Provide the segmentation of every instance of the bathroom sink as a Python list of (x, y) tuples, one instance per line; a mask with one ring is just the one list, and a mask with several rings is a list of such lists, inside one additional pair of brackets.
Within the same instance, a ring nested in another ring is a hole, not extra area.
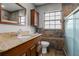
[(21, 36), (23, 35), (18, 35), (17, 38), (20, 39), (27, 39), (31, 37), (35, 37), (34, 36), (39, 34), (27, 34), (29, 35), (25, 35)]
[(26, 36), (17, 36), (18, 39), (27, 39), (31, 37), (30, 35)]

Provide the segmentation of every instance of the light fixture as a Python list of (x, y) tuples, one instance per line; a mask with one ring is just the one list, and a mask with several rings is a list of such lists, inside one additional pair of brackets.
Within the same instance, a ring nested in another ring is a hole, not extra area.
[(5, 8), (5, 6), (3, 5), (0, 6), (3, 8)]

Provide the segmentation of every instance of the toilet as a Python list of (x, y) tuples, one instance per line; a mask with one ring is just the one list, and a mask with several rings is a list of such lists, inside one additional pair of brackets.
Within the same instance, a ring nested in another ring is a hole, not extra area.
[(45, 41), (41, 41), (42, 50), (42, 54), (46, 54), (47, 52), (47, 47), (49, 46), (49, 42)]

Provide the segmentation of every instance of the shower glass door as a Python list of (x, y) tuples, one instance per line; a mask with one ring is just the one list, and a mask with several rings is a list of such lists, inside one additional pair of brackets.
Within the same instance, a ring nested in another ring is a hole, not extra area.
[(75, 56), (79, 56), (79, 12), (78, 10), (75, 14), (74, 12), (74, 18), (73, 18), (75, 23), (74, 24), (75, 31), (74, 32), (75, 36), (74, 43), (74, 54)]
[(73, 23), (74, 25), (73, 20), (73, 15), (70, 16), (65, 19), (65, 37), (66, 35), (65, 40), (66, 51), (67, 55), (68, 55), (72, 56), (73, 54), (73, 42), (74, 38), (73, 33), (74, 35)]

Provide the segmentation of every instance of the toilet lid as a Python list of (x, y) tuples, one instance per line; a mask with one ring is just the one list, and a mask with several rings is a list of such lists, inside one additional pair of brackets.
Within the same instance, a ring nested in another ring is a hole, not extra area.
[(41, 41), (41, 44), (44, 44), (47, 45), (45, 44), (49, 45), (49, 42), (45, 41)]

